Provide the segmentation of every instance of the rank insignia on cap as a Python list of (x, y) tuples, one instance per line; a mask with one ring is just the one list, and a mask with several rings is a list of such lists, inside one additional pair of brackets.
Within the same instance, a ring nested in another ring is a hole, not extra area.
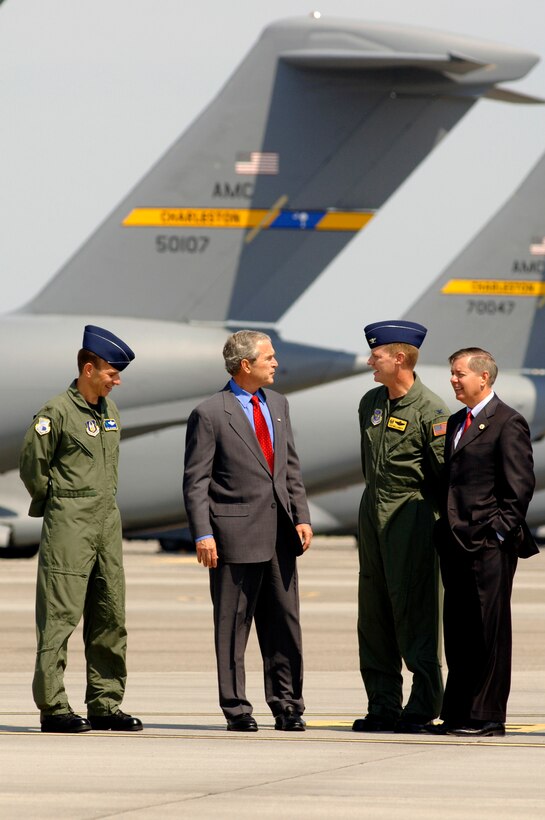
[(86, 422), (86, 431), (89, 436), (96, 437), (99, 433), (99, 427), (95, 419)]
[(103, 421), (103, 427), (105, 431), (110, 431), (114, 430), (114, 431), (118, 430), (118, 425), (116, 419), (106, 418)]
[(388, 420), (388, 428), (394, 429), (401, 432), (405, 431), (408, 424), (408, 421), (391, 416)]
[(405, 343), (420, 348), (428, 330), (423, 325), (405, 320), (387, 320), (389, 321), (376, 322), (365, 326), (364, 333), (368, 344), (371, 349), (380, 346), (392, 343)]
[(41, 436), (45, 435), (49, 433), (51, 429), (51, 419), (44, 417), (39, 417), (35, 425), (35, 429), (37, 433)]
[(445, 421), (438, 423), (432, 425), (433, 434), (435, 437), (447, 434), (446, 433), (447, 423), (448, 422)]
[(383, 411), (380, 409), (375, 409), (371, 418), (371, 423), (375, 426), (376, 426), (382, 422)]

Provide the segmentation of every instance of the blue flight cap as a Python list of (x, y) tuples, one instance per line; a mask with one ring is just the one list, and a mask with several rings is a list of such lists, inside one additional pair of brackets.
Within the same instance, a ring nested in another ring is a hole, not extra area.
[(84, 331), (82, 347), (98, 356), (120, 371), (126, 368), (135, 357), (134, 353), (129, 346), (118, 337), (106, 329), (92, 325), (86, 325)]
[(403, 343), (412, 345), (419, 349), (427, 333), (427, 329), (423, 326), (417, 323), (401, 320), (403, 321), (386, 321), (378, 322), (365, 326), (364, 331), (368, 345), (372, 349), (379, 346), (394, 343)]

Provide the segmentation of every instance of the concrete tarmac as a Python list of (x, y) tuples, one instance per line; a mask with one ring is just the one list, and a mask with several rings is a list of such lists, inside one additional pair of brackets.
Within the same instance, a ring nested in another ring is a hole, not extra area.
[[(42, 735), (30, 692), (35, 648), (33, 614), (36, 559), (0, 562), (0, 818), (114, 819), (146, 820), (150, 818), (291, 819), (369, 818), (431, 820), (545, 817), (545, 563), (543, 555), (519, 563), (513, 597), (514, 635), (513, 681), (506, 738), (466, 739), (426, 735), (356, 734), (350, 728), (354, 718), (365, 714), (366, 701), (358, 670), (356, 631), (357, 555), (352, 539), (318, 539), (299, 563), (305, 657), (306, 733), (278, 733), (264, 701), (259, 651), (253, 632), (247, 652), (247, 693), (253, 701), (260, 732), (250, 735), (226, 732), (217, 697), (207, 572), (190, 556), (159, 553), (155, 543), (136, 542), (125, 544), (129, 641), (129, 678), (123, 709), (142, 718), (146, 730), (133, 734), (94, 731), (80, 735)], [(70, 640), (66, 682), (73, 709), (84, 715), (85, 676), (80, 625)]]

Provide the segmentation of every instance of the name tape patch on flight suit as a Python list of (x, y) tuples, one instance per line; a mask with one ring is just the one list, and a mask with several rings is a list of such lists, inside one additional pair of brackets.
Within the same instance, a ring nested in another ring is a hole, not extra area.
[(86, 431), (89, 436), (96, 437), (99, 433), (99, 427), (95, 419), (86, 422)]
[(390, 428), (401, 432), (405, 431), (409, 421), (390, 416), (387, 426)]
[(105, 418), (103, 421), (103, 427), (105, 431), (119, 430), (118, 429), (117, 420), (109, 418)]
[(51, 419), (44, 417), (39, 417), (35, 425), (35, 429), (37, 433), (41, 436), (48, 434), (51, 430)]
[(446, 433), (447, 423), (448, 422), (445, 421), (438, 423), (432, 425), (433, 434), (435, 437), (447, 434)]

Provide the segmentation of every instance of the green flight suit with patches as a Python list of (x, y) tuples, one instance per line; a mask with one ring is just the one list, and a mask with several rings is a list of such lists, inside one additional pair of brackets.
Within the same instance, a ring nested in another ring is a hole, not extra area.
[[(433, 526), (438, 516), (439, 479), (443, 462), (444, 438), (448, 413), (442, 400), (424, 386), (416, 374), (414, 384), (405, 396), (390, 402), (387, 387), (381, 386), (366, 393), (359, 405), (362, 465), (366, 487), (361, 501), (359, 517), (359, 557), (360, 561), (358, 630), (361, 673), (369, 700), (368, 714), (390, 721), (426, 722), (438, 716), (441, 707), (443, 688), (439, 656), (440, 632), (438, 559), (432, 541)], [(412, 689), (406, 706), (402, 710), (402, 658), (413, 675)]]
[(126, 682), (125, 584), (122, 556), (122, 538), (120, 517), (116, 502), (118, 456), (120, 433), (119, 413), (113, 401), (101, 398), (96, 410), (87, 403), (73, 383), (68, 390), (49, 401), (36, 416), (25, 436), (20, 459), (20, 475), (32, 498), (29, 515), (44, 518), (39, 553), (36, 601), (37, 655), (33, 686), (34, 699), (43, 716), (70, 712), (63, 679), (66, 665), (68, 640), (83, 615), (87, 679), (86, 700), (89, 715), (108, 715), (117, 711), (122, 700)]

